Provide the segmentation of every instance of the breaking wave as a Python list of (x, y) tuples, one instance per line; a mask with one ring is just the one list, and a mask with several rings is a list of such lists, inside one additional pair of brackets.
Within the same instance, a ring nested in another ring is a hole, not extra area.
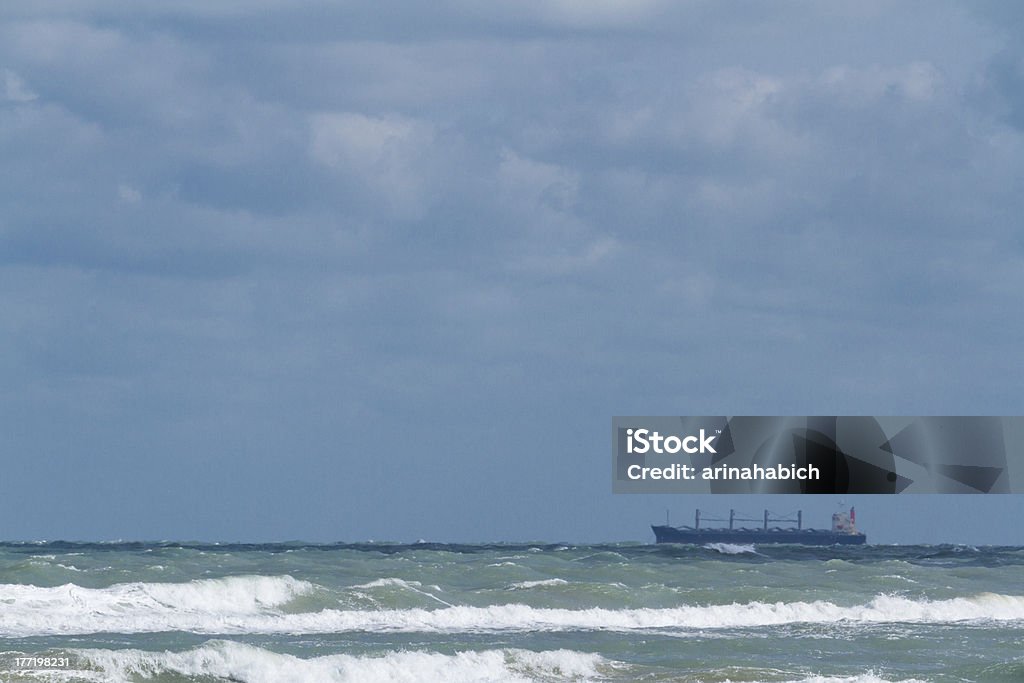
[(314, 588), (313, 584), (286, 576), (259, 576), (255, 575), (196, 580), (183, 583), (156, 583), (138, 582), (118, 584), (102, 589), (85, 588), (71, 583), (55, 587), (41, 587), (23, 584), (0, 584), (0, 601), (14, 609), (20, 606), (41, 612), (52, 618), (64, 611), (77, 613), (82, 611), (193, 610), (231, 614), (250, 614), (281, 606)]
[(0, 585), (0, 603), (3, 607), (0, 636), (15, 637), (42, 635), (179, 631), (202, 634), (391, 632), (597, 631), (672, 630), (758, 627), (797, 623), (934, 623), (1024, 620), (1024, 596), (989, 593), (943, 600), (924, 600), (879, 594), (865, 604), (844, 607), (828, 601), (690, 605), (667, 608), (617, 609), (600, 608), (566, 609), (533, 607), (521, 604), (400, 609), (347, 610), (315, 600), (320, 611), (285, 611), (296, 597), (316, 591), (319, 586), (287, 576), (244, 576), (179, 583), (129, 583), (96, 590), (71, 584), (49, 588), (10, 584)]
[[(624, 663), (608, 660), (597, 654), (562, 649), (539, 651), (512, 648), (460, 652), (449, 654), (415, 651), (396, 651), (360, 656), (340, 654), (306, 658), (276, 652), (248, 644), (214, 639), (184, 652), (157, 652), (134, 649), (117, 650), (91, 649), (71, 650), (82, 668), (73, 671), (49, 672), (60, 676), (44, 676), (44, 680), (102, 681), (106, 683), (129, 683), (140, 678), (161, 680), (167, 677), (203, 680), (244, 681), (248, 683), (278, 683), (282, 681), (316, 681), (320, 683), (398, 683), (441, 680), (459, 682), (529, 683), (535, 681), (564, 681), (605, 680), (610, 675), (627, 673), (631, 668)], [(925, 683), (916, 679), (888, 679), (871, 672), (850, 676), (809, 676), (788, 683)]]
[(517, 649), (488, 650), (476, 652), (460, 652), (453, 655), (408, 651), (390, 652), (377, 656), (330, 655), (305, 659), (231, 641), (212, 641), (184, 652), (152, 652), (137, 650), (80, 650), (75, 653), (104, 676), (103, 680), (115, 682), (174, 675), (192, 678), (238, 681), (249, 683), (278, 683), (282, 681), (316, 681), (326, 683), (356, 682), (363, 683), (419, 681), (507, 681), (516, 683), (538, 680), (578, 680), (596, 678), (605, 660), (598, 655), (562, 650), (535, 652)]

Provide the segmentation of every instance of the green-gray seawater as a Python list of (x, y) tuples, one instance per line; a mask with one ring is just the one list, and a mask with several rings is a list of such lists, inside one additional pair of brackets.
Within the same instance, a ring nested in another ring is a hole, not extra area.
[(833, 681), (1024, 681), (1024, 549), (1013, 547), (925, 546), (863, 546), (859, 547), (612, 545), (269, 544), (75, 543), (0, 544), (0, 679), (7, 681), (168, 681), (271, 683), (286, 681)]

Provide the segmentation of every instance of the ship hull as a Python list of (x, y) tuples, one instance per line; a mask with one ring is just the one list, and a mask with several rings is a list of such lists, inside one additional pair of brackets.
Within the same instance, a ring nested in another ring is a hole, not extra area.
[(866, 535), (862, 533), (840, 533), (824, 530), (807, 529), (803, 530), (790, 529), (768, 530), (734, 529), (703, 529), (699, 530), (685, 529), (665, 525), (652, 527), (657, 543), (707, 544), (712, 543), (753, 544), (794, 544), (824, 546), (831, 545), (861, 545), (866, 543)]

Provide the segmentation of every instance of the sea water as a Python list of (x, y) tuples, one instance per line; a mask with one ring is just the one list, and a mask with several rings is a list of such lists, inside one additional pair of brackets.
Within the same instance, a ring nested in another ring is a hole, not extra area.
[(333, 544), (69, 543), (0, 543), (0, 681), (320, 682), (446, 681), (1024, 681), (1024, 549), (1014, 547), (928, 546), (813, 547), (708, 545), (386, 544)]

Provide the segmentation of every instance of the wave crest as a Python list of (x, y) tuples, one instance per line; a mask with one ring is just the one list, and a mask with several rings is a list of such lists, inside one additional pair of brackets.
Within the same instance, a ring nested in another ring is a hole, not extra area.
[(701, 547), (727, 555), (748, 554), (757, 554), (754, 544), (709, 543)]
[(305, 659), (231, 641), (211, 641), (194, 649), (180, 653), (133, 650), (80, 650), (75, 653), (112, 680), (128, 680), (135, 676), (154, 677), (168, 675), (229, 680), (243, 680), (249, 683), (277, 683), (285, 680), (320, 681), (327, 683), (440, 680), (453, 681), (509, 681), (517, 683), (538, 680), (568, 680), (591, 679), (599, 676), (598, 667), (606, 662), (599, 655), (563, 650), (537, 652), (513, 649), (460, 652), (453, 655), (408, 651), (391, 652), (378, 656), (331, 655)]
[(866, 604), (845, 607), (828, 601), (693, 605), (668, 608), (616, 609), (599, 608), (579, 609), (540, 608), (521, 604), (478, 606), (443, 605), (437, 608), (347, 610), (335, 608), (287, 613), (282, 609), (295, 597), (316, 588), (313, 584), (286, 577), (236, 577), (179, 584), (123, 584), (104, 589), (87, 589), (70, 584), (54, 588), (14, 585), (0, 585), (0, 602), (4, 606), (0, 635), (16, 637), (42, 635), (179, 631), (206, 634), (283, 633), (564, 631), (583, 630), (624, 632), (647, 629), (672, 632), (699, 629), (751, 628), (799, 623), (935, 623), (1024, 620), (1024, 596), (991, 594), (931, 601), (880, 594)]

